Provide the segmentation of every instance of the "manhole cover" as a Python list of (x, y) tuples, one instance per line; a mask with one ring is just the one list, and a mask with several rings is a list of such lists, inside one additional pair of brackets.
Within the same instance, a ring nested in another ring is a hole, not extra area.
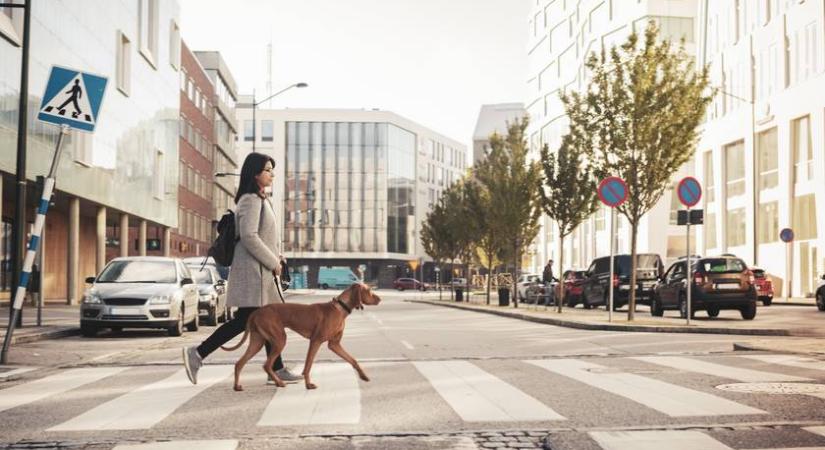
[(825, 385), (821, 384), (795, 383), (789, 383), (775, 382), (773, 383), (739, 383), (722, 385), (715, 387), (718, 389), (728, 391), (746, 393), (785, 394), (825, 394)]

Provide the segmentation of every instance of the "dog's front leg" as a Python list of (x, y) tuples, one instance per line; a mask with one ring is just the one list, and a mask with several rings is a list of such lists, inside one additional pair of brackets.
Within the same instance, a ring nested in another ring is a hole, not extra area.
[(307, 353), (306, 359), (302, 373), (304, 377), (306, 389), (314, 389), (318, 387), (311, 382), (310, 375), (311, 368), (315, 357), (319, 349), (322, 342), (319, 339), (311, 338)]
[(369, 377), (366, 374), (362, 369), (358, 363), (341, 345), (340, 340), (334, 341), (329, 341), (328, 348), (350, 364), (358, 373), (360, 378), (365, 381), (370, 381)]

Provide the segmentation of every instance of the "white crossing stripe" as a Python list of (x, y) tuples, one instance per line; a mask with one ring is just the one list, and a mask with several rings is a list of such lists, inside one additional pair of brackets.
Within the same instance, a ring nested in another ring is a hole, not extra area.
[(801, 368), (820, 371), (825, 371), (825, 361), (794, 355), (764, 354), (759, 354), (755, 355), (741, 355), (741, 357), (746, 358), (753, 359), (772, 364)]
[(405, 340), (401, 340), (400, 342), (409, 350), (414, 350), (414, 348), (410, 343)]
[(361, 416), (361, 398), (357, 375), (352, 367), (345, 363), (329, 363), (327, 364), (313, 364), (311, 374), (311, 381), (317, 385), (316, 389), (308, 390), (303, 383), (291, 384), (284, 388), (278, 388), (259, 421), (257, 426), (302, 425), (339, 424), (358, 424)]
[(562, 420), (566, 419), (539, 401), (467, 361), (428, 361), (426, 362), (414, 362), (415, 367), (433, 386), (439, 394), (464, 421), (472, 422), (481, 421), (531, 421)]
[(0, 372), (0, 379), (3, 379), (29, 372), (38, 369), (38, 367), (18, 367), (4, 366), (0, 366), (0, 369), (11, 369), (9, 370)]
[(198, 374), (198, 385), (191, 385), (183, 369), (158, 382), (143, 386), (103, 404), (52, 428), (46, 431), (107, 430), (147, 429), (158, 423), (171, 414), (182, 405), (201, 392), (231, 375), (233, 366), (225, 365), (208, 365), (202, 367)]
[(674, 450), (732, 450), (731, 448), (703, 433), (696, 431), (668, 430), (670, 431), (618, 431), (590, 432), (589, 435), (605, 450), (659, 450), (663, 449)]
[(825, 436), (825, 426), (814, 426), (812, 427), (804, 427), (803, 429), (806, 431), (823, 436)]
[(547, 370), (626, 398), (673, 417), (760, 414), (767, 412), (712, 395), (650, 378), (628, 373), (614, 372), (603, 366), (579, 360), (567, 359), (556, 359), (552, 360), (531, 360), (525, 361)]
[(112, 368), (86, 368), (72, 369), (47, 377), (15, 386), (7, 389), (0, 390), (0, 412), (66, 392), (84, 385), (98, 381), (127, 369), (127, 367), (114, 367)]
[(808, 378), (736, 367), (713, 363), (697, 359), (674, 356), (642, 356), (631, 358), (638, 360), (658, 365), (674, 368), (679, 370), (699, 373), (746, 382), (767, 382), (790, 381), (812, 381)]
[(112, 450), (188, 450), (192, 449), (205, 450), (235, 450), (238, 445), (238, 440), (191, 440), (187, 441), (171, 441), (129, 445), (121, 445), (117, 446)]

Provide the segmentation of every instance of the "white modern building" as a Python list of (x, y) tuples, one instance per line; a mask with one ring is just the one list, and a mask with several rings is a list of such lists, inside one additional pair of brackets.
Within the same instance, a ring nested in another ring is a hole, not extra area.
[[(823, 24), (825, 9), (823, 1), (784, 0), (736, 1), (701, 1), (698, 48), (699, 61), (710, 64), (713, 83), (721, 92), (710, 107), (697, 153), (697, 176), (705, 187), (704, 205), (706, 212), (705, 225), (698, 235), (702, 253), (731, 252), (767, 270), (784, 297), (790, 280), (790, 296), (808, 296), (815, 290), (817, 276), (825, 271), (825, 89)], [(789, 247), (779, 240), (779, 231), (787, 227), (794, 229), (795, 241)]]
[(364, 269), (364, 278), (387, 288), (396, 277), (412, 274), (423, 259), (424, 279), (434, 279), (433, 266), (424, 251), (420, 238), (421, 224), (427, 213), (448, 186), (462, 176), (467, 166), (467, 148), (462, 144), (392, 112), (379, 110), (313, 109), (256, 110), (254, 132), (251, 109), (241, 99), (236, 112), (238, 122), (243, 128), (238, 147), (239, 163), (252, 149), (254, 135), (255, 151), (270, 154), (276, 161), (276, 183), (273, 190), (274, 203), (284, 205), (284, 252), (293, 267), (304, 267), (308, 286), (316, 286), (319, 266), (348, 266), (356, 273), (359, 268)]
[[(568, 125), (563, 105), (559, 97), (560, 92), (585, 90), (588, 80), (584, 63), (590, 54), (622, 43), (633, 30), (641, 32), (652, 19), (659, 25), (662, 35), (676, 42), (684, 37), (686, 51), (693, 54), (696, 48), (698, 0), (531, 0), (534, 4), (528, 21), (529, 43), (528, 49), (529, 63), (527, 110), (531, 121), (528, 130), (531, 150), (536, 158), (540, 148), (546, 144), (553, 151), (558, 148)], [(667, 190), (661, 201), (643, 218), (638, 235), (638, 251), (658, 253), (665, 259), (673, 259), (686, 253), (685, 229), (675, 225), (677, 200), (673, 199), (672, 190)], [(604, 207), (565, 239), (565, 268), (586, 267), (594, 257), (609, 254), (610, 212)], [(544, 216), (542, 231), (529, 251), (533, 260), (532, 270), (538, 273), (549, 258), (559, 261), (557, 231), (555, 225)], [(617, 252), (630, 252), (630, 227), (622, 218), (618, 223)], [(673, 178), (677, 180), (691, 172), (691, 163)]]
[(494, 132), (503, 135), (507, 135), (507, 125), (525, 116), (526, 112), (523, 103), (501, 103), (499, 104), (486, 104), (481, 106), (473, 135), (473, 165), (483, 159), (490, 150), (489, 138)]

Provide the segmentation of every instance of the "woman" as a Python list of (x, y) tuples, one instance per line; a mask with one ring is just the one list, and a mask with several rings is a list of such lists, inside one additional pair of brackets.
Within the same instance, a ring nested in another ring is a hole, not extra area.
[[(197, 347), (186, 347), (181, 350), (187, 375), (193, 384), (197, 384), (197, 374), (204, 358), (245, 330), (248, 316), (260, 307), (280, 300), (277, 293), (273, 276), (280, 276), (282, 256), (280, 252), (281, 242), (276, 214), (265, 189), (273, 184), (274, 159), (266, 155), (252, 152), (246, 158), (242, 167), (239, 187), (235, 197), (236, 209), (236, 229), (240, 239), (236, 244), (228, 282), (227, 305), (238, 307), (233, 319), (225, 323)], [(280, 355), (273, 366), (280, 378), (286, 382), (296, 382), (304, 378), (300, 375), (292, 374), (283, 364)], [(267, 343), (267, 353), (271, 349)]]

